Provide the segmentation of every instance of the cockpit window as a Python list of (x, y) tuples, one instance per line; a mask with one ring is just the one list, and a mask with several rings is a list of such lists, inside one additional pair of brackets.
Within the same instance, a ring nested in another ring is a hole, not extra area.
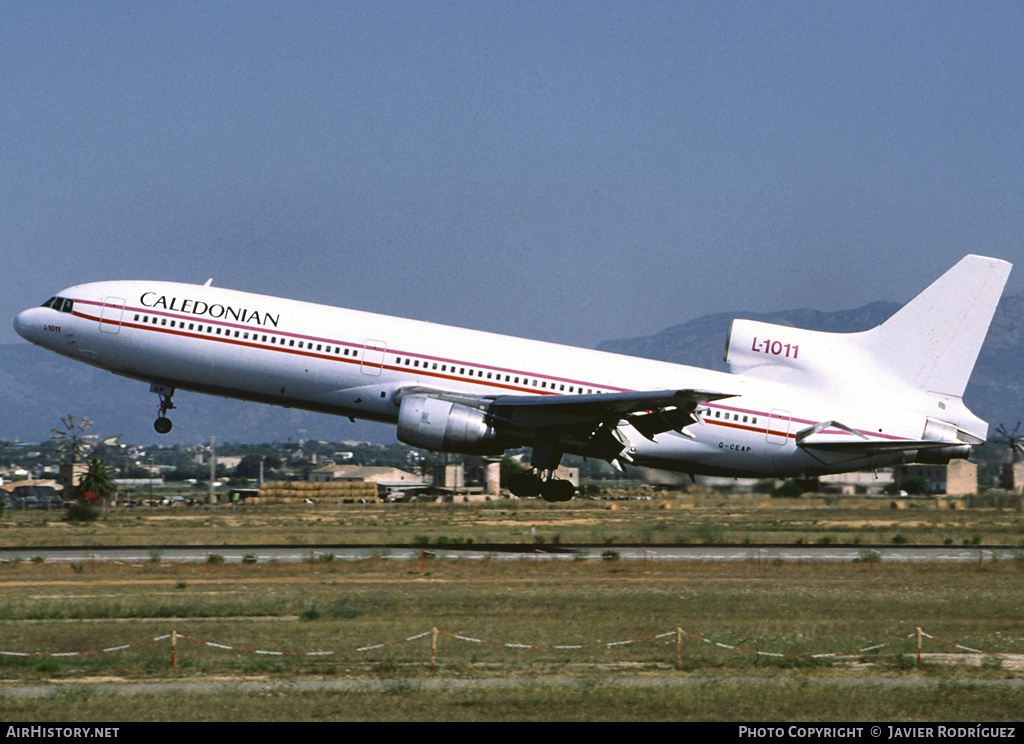
[(73, 313), (74, 300), (60, 297), (52, 297), (41, 306), (45, 307), (49, 307), (56, 310), (67, 313)]

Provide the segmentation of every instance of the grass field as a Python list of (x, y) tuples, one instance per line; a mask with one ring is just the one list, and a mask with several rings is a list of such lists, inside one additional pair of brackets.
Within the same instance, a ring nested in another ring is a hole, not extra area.
[(144, 545), (277, 544), (283, 545), (496, 543), (599, 544), (633, 543), (656, 544), (825, 544), (852, 545), (880, 543), (1010, 545), (1024, 547), (1024, 513), (1016, 509), (937, 509), (934, 502), (852, 499), (830, 507), (821, 499), (771, 499), (764, 497), (678, 494), (642, 501), (613, 502), (577, 500), (564, 504), (546, 504), (539, 500), (503, 500), (473, 503), (318, 504), (313, 506), (185, 508), (151, 507), (106, 509), (98, 522), (72, 526), (60, 512), (9, 512), (0, 519), (0, 547), (83, 545)]
[[(228, 564), (164, 564), (157, 552), (139, 565), (73, 565), (33, 561), (0, 563), (0, 652), (73, 655), (0, 656), (0, 688), (46, 684), (62, 690), (58, 698), (0, 697), (3, 720), (793, 720), (1020, 720), (1024, 690), (998, 682), (1024, 678), (1015, 655), (1024, 655), (1024, 559), (954, 565), (877, 563), (650, 563), (595, 559), (564, 562), (434, 559), (421, 564), (381, 557), (355, 562)], [(692, 542), (780, 542), (791, 541), (866, 544), (897, 533), (914, 542), (1020, 543), (1018, 512), (837, 509), (660, 508), (651, 501), (610, 510), (586, 503), (574, 509), (355, 505), (329, 513), (269, 512), (134, 513), (109, 515), (94, 525), (73, 527), (36, 515), (5, 515), (1, 544), (44, 544), (57, 535), (71, 544), (129, 544), (245, 542), (306, 544), (310, 532), (324, 542), (413, 544), (418, 541), (531, 542), (550, 534), (563, 543), (639, 541), (647, 529), (662, 539), (683, 533)], [(383, 689), (349, 691), (272, 689), (245, 695), (227, 692), (121, 695), (96, 689), (97, 683), (168, 681), (382, 681)], [(426, 689), (427, 680), (517, 680), (516, 687)], [(920, 665), (913, 633), (918, 626), (934, 637), (988, 653), (975, 655), (925, 637)], [(180, 636), (173, 666), (169, 639), (145, 642), (174, 632)], [(633, 679), (664, 681), (664, 687), (629, 687)], [(441, 631), (432, 657), (430, 629)], [(138, 643), (107, 653), (83, 653)], [(676, 628), (685, 632), (677, 650)]]

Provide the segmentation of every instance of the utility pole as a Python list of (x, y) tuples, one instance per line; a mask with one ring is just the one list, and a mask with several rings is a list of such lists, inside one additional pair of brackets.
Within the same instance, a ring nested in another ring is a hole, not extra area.
[(210, 449), (210, 478), (209, 505), (216, 505), (215, 484), (216, 462), (215, 436), (211, 436)]

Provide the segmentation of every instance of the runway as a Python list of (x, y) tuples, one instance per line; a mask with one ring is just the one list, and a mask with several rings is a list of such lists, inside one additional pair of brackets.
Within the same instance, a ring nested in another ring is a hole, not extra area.
[(460, 560), (526, 560), (567, 561), (597, 559), (649, 561), (752, 562), (822, 562), (977, 563), (1018, 559), (1024, 556), (1024, 550), (1016, 546), (881, 545), (833, 546), (783, 545), (541, 545), (510, 544), (482, 546), (395, 546), (312, 545), (308, 546), (248, 545), (94, 547), (66, 547), (0, 548), (0, 561), (36, 561), (77, 563), (82, 561), (184, 563), (205, 562), (214, 556), (226, 563), (296, 563), (327, 560), (356, 561), (372, 559), (399, 560), (418, 560), (425, 554), (441, 559)]

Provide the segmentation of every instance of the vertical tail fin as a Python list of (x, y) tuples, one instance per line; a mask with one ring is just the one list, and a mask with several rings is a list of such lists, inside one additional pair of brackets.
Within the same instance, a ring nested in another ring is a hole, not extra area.
[(863, 334), (862, 343), (876, 364), (889, 369), (894, 375), (920, 390), (961, 397), (971, 374), (1011, 269), (1011, 263), (998, 259), (969, 254), (885, 322)]
[(850, 334), (818, 332), (741, 319), (732, 321), (725, 356), (732, 372), (782, 381), (790, 381), (836, 394), (857, 390), (896, 391), (909, 388), (961, 399), (1012, 266), (1007, 261), (969, 254), (881, 325), (869, 330)]

